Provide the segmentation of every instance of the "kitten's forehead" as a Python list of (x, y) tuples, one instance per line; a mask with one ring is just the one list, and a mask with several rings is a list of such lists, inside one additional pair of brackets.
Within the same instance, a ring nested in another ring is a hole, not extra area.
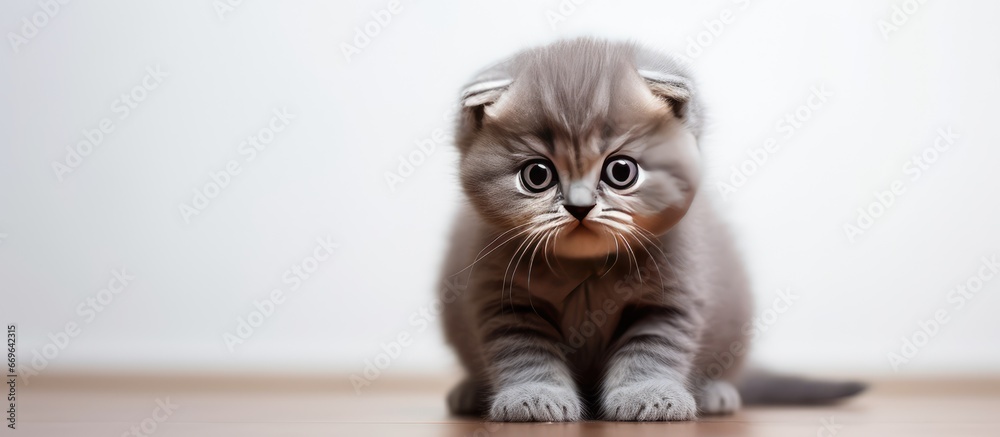
[(523, 144), (528, 147), (527, 153), (534, 153), (549, 158), (556, 166), (564, 176), (576, 178), (593, 172), (594, 168), (601, 166), (611, 144), (601, 136), (591, 135), (573, 138), (561, 135), (556, 135), (545, 138), (534, 136), (525, 137)]
[(578, 43), (554, 45), (514, 60), (510, 70), (512, 81), (506, 91), (490, 108), (491, 122), (509, 134), (524, 138), (535, 151), (542, 146), (550, 159), (571, 162), (578, 172), (600, 163), (611, 148), (617, 147), (629, 136), (649, 131), (671, 117), (669, 106), (654, 95), (634, 64), (635, 50), (628, 45), (613, 51), (595, 44)]
[(572, 137), (603, 135), (611, 135), (618, 131), (627, 131), (646, 124), (659, 122), (669, 110), (662, 100), (655, 97), (646, 84), (635, 71), (624, 68), (619, 71), (610, 70), (602, 77), (592, 83), (578, 84), (562, 80), (551, 71), (545, 70), (543, 74), (531, 75), (532, 71), (522, 72), (491, 111), (497, 121), (515, 129), (536, 133), (540, 135)]
[(527, 80), (512, 87), (499, 104), (495, 120), (508, 134), (519, 138), (518, 142), (530, 150), (523, 150), (547, 156), (560, 167), (580, 175), (589, 173), (592, 168), (602, 166), (605, 158), (611, 153), (661, 125), (671, 116), (665, 105), (652, 94), (637, 75), (619, 80), (610, 80), (599, 85), (605, 88), (584, 93), (565, 87), (544, 87), (548, 84)]

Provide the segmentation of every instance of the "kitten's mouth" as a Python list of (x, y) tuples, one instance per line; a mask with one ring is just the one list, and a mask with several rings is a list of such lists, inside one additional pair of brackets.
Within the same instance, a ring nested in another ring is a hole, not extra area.
[(592, 222), (592, 221), (585, 220), (583, 221), (575, 221), (566, 225), (564, 229), (561, 233), (566, 237), (570, 237), (574, 235), (585, 234), (595, 234), (599, 229), (597, 228), (598, 224)]
[(573, 238), (584, 238), (593, 236), (594, 232), (584, 226), (577, 225), (573, 229), (566, 232), (564, 238), (568, 239)]
[(568, 226), (568, 233), (579, 232), (595, 234), (602, 233), (606, 230), (604, 225), (594, 220), (588, 219), (584, 219), (584, 220), (576, 222)]
[(609, 233), (604, 229), (602, 224), (589, 220), (585, 220), (582, 222), (578, 221), (566, 225), (564, 229), (559, 232), (558, 242), (554, 249), (556, 255), (571, 258), (592, 258), (604, 256), (616, 246)]

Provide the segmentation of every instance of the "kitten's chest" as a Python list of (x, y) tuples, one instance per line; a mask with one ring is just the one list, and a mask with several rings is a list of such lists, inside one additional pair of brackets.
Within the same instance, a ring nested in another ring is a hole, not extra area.
[(621, 318), (622, 310), (627, 302), (628, 294), (615, 291), (615, 281), (609, 278), (605, 280), (594, 278), (582, 283), (574, 289), (557, 305), (560, 328), (563, 335), (563, 341), (560, 347), (567, 356), (571, 364), (579, 368), (574, 370), (584, 373), (591, 366), (603, 360), (606, 350), (614, 341), (613, 337)]
[(607, 351), (616, 340), (614, 336), (621, 322), (623, 309), (637, 300), (643, 293), (643, 283), (649, 283), (652, 271), (644, 271), (642, 276), (634, 275), (628, 265), (623, 263), (616, 269), (597, 268), (591, 265), (573, 265), (566, 262), (558, 273), (542, 268), (535, 270), (535, 275), (529, 284), (526, 276), (518, 278), (523, 286), (534, 299), (547, 301), (552, 321), (557, 324), (563, 337), (558, 345), (577, 374), (585, 374), (599, 368), (606, 357)]

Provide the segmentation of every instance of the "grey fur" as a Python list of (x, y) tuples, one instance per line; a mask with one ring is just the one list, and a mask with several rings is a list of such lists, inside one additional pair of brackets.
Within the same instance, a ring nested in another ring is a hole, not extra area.
[[(736, 389), (747, 341), (743, 328), (751, 316), (750, 293), (740, 260), (707, 195), (699, 193), (702, 110), (694, 80), (675, 60), (631, 44), (579, 39), (525, 51), (481, 73), (465, 88), (457, 141), (461, 156), (461, 181), (469, 202), (459, 214), (444, 271), (444, 282), (463, 277), (463, 293), (443, 293), (445, 333), (469, 375), (448, 397), (449, 408), (457, 414), (484, 414), (493, 421), (570, 421), (592, 416), (615, 420), (687, 420), (702, 415), (734, 412), (741, 403)], [(605, 160), (611, 156), (629, 156), (638, 163), (643, 178), (634, 187), (618, 191), (600, 180)], [(546, 157), (559, 175), (557, 185), (541, 193), (527, 192), (517, 178), (526, 161)], [(581, 223), (566, 211), (589, 201), (595, 206)]]
[(832, 402), (858, 394), (867, 388), (866, 384), (855, 382), (839, 382), (821, 381), (786, 375), (778, 375), (758, 370), (752, 370), (744, 373), (738, 383), (739, 391), (745, 403), (750, 404), (794, 404), (798, 405), (823, 404)]

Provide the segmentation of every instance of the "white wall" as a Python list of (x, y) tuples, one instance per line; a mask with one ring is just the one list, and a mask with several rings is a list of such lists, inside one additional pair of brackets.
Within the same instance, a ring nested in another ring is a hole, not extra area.
[[(886, 39), (877, 27), (902, 1), (799, 2), (776, 0), (741, 2), (584, 1), (554, 27), (548, 22), (559, 1), (441, 2), (402, 0), (402, 11), (348, 63), (341, 49), (386, 1), (281, 3), (247, 0), (220, 18), (212, 2), (75, 2), (65, 5), (25, 44), (9, 44), (41, 6), (24, 0), (0, 4), (0, 28), (6, 36), (0, 57), (0, 324), (19, 323), (21, 362), (27, 362), (70, 322), (80, 330), (43, 370), (166, 370), (219, 369), (357, 372), (380, 351), (379, 344), (409, 331), (416, 340), (392, 362), (388, 373), (432, 372), (454, 363), (434, 321), (422, 331), (420, 310), (433, 302), (433, 287), (452, 214), (459, 200), (454, 152), (443, 144), (391, 191), (384, 176), (436, 129), (449, 130), (448, 115), (459, 86), (479, 68), (518, 49), (577, 34), (627, 38), (680, 52), (728, 8), (733, 17), (694, 60), (713, 119), (704, 145), (711, 189), (771, 137), (781, 147), (723, 204), (740, 236), (763, 309), (769, 308), (777, 290), (787, 288), (800, 298), (768, 325), (757, 346), (757, 359), (770, 366), (807, 371), (892, 372), (887, 356), (940, 309), (950, 320), (901, 371), (918, 373), (991, 371), (1000, 365), (999, 279), (989, 282), (962, 309), (948, 299), (949, 289), (975, 275), (982, 256), (1000, 253), (997, 103), (1000, 98), (1000, 59), (995, 54), (1000, 6), (997, 2), (926, 2)], [(287, 300), (231, 354), (222, 338), (275, 288), (287, 291)], [(105, 117), (115, 130), (61, 182), (51, 167)], [(188, 224), (178, 208), (233, 159), (243, 170)], [(842, 228), (897, 179), (906, 191), (852, 244)], [(240, 141), (268, 125), (275, 108), (286, 108), (295, 117), (253, 161), (239, 152)], [(326, 235), (340, 246), (295, 292), (283, 280), (284, 271), (303, 261)], [(910, 157), (933, 145), (937, 130), (951, 128), (961, 136), (915, 182), (903, 169)], [(776, 122), (806, 102), (814, 86), (834, 93), (789, 139)], [(135, 279), (98, 314), (77, 311), (122, 268)], [(123, 119), (117, 98), (141, 83), (151, 65), (169, 74)]]

